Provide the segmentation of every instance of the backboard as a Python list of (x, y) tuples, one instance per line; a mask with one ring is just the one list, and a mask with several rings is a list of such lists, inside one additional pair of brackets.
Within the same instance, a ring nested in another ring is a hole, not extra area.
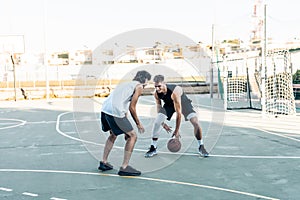
[(16, 53), (25, 53), (25, 46), (24, 35), (0, 35), (0, 54), (3, 53), (7, 53), (11, 54)]

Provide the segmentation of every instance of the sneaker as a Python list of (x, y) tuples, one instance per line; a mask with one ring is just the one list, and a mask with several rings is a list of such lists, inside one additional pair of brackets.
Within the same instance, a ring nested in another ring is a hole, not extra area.
[(152, 144), (149, 149), (149, 150), (145, 155), (146, 158), (152, 157), (156, 155), (157, 155), (157, 153), (156, 149)]
[(98, 168), (98, 169), (102, 171), (105, 171), (113, 169), (113, 166), (112, 165), (108, 163), (104, 163), (101, 161), (100, 160), (100, 164)]
[(200, 145), (199, 150), (198, 148), (200, 156), (204, 157), (208, 157), (209, 155), (205, 148), (204, 149), (204, 145)]
[(141, 172), (128, 165), (125, 169), (121, 167), (120, 168), (119, 172), (118, 173), (119, 176), (137, 176), (141, 175)]

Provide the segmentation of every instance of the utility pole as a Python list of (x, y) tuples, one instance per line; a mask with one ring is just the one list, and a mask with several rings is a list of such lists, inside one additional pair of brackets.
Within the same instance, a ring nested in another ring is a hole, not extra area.
[(262, 42), (262, 65), (261, 74), (262, 84), (261, 88), (262, 94), (261, 100), (262, 110), (262, 115), (264, 116), (266, 112), (266, 90), (267, 72), (266, 60), (267, 46), (267, 42), (266, 25), (266, 3), (264, 6), (264, 12), (263, 29), (263, 39), (261, 40)]

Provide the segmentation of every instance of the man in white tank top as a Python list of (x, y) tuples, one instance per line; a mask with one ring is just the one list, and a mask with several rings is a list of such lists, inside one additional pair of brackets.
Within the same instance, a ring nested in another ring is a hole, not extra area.
[(143, 133), (145, 130), (138, 117), (136, 111), (136, 106), (139, 96), (142, 94), (144, 87), (151, 78), (151, 74), (144, 70), (142, 71), (138, 71), (136, 75), (131, 82), (118, 85), (114, 90), (103, 103), (101, 113), (101, 118), (102, 130), (105, 132), (109, 130), (110, 134), (106, 141), (103, 154), (103, 158), (99, 165), (98, 169), (104, 171), (113, 169), (113, 166), (109, 163), (107, 161), (110, 152), (118, 135), (125, 134), (126, 142), (124, 150), (124, 157), (122, 165), (118, 173), (121, 176), (137, 176), (141, 174), (141, 172), (128, 165), (134, 147), (137, 139), (137, 136), (130, 122), (127, 117), (128, 110), (130, 112), (132, 117), (135, 122), (140, 133)]

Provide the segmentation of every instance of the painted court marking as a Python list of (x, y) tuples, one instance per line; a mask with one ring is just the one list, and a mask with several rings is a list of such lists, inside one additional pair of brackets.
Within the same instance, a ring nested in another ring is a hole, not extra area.
[[(33, 197), (38, 197), (39, 195), (39, 194), (28, 192), (24, 192), (20, 194), (23, 194), (21, 195)], [(11, 192), (14, 190), (9, 188), (0, 187), (0, 191)], [(68, 200), (66, 199), (54, 197), (51, 197), (53, 198), (50, 198), (50, 200)]]
[[(243, 125), (239, 122), (241, 121), (240, 117), (237, 125), (238, 125), (242, 128), (247, 128), (256, 129), (256, 130), (264, 132), (272, 135), (276, 135), (276, 136), (292, 140), (298, 142), (300, 142), (300, 139), (297, 139), (293, 137), (289, 137), (291, 136), (287, 134), (280, 134), (269, 131), (262, 128), (257, 127), (250, 125)], [(237, 113), (243, 115), (241, 116), (245, 116), (248, 114), (238, 112), (230, 111), (232, 110), (227, 110), (225, 111), (224, 108), (214, 107), (216, 106), (210, 105), (205, 105), (197, 103), (194, 103), (194, 106), (203, 107), (209, 109), (211, 109), (218, 110), (230, 113)], [(141, 99), (146, 102), (150, 102), (152, 103), (154, 102), (148, 99)], [(93, 99), (93, 101), (97, 102), (100, 106), (103, 103), (96, 100)], [(234, 122), (230, 121), (232, 122), (228, 122), (228, 124), (234, 124)], [(244, 122), (248, 122), (250, 121), (246, 121)]]
[(9, 192), (13, 191), (13, 190), (9, 188), (5, 188), (1, 187), (0, 188), (1, 191), (5, 191)]
[(66, 199), (53, 197), (51, 198), (49, 199), (51, 200), (68, 200)]
[(39, 196), (38, 194), (26, 192), (21, 193), (26, 196), (36, 197)]
[[(27, 122), (23, 120), (15, 119), (6, 119), (0, 118), (0, 120), (12, 121), (16, 121), (20, 123), (19, 124), (15, 124), (11, 126), (1, 127), (0, 130), (2, 129), (6, 129), (13, 128), (24, 125), (25, 124), (29, 124), (50, 123), (56, 123), (56, 131), (63, 136), (73, 140), (78, 141), (83, 143), (87, 143), (99, 146), (103, 146), (103, 144), (101, 144), (90, 141), (83, 140), (69, 135), (65, 133), (59, 129), (60, 120), (62, 116), (73, 112), (65, 112), (60, 114), (59, 114), (56, 121), (51, 121), (31, 122)], [(232, 158), (236, 158), (257, 159), (300, 159), (300, 156), (269, 156), (271, 155), (265, 156), (261, 156), (253, 155), (249, 156), (241, 155), (214, 155), (210, 154), (210, 157), (215, 157)], [(300, 142), (300, 140), (286, 136), (268, 131), (260, 128), (252, 127), (246, 125), (242, 125), (242, 127), (249, 128), (257, 129), (257, 130), (261, 131), (274, 135), (299, 142)], [(177, 154), (187, 156), (199, 156), (199, 154), (193, 153), (186, 153), (188, 152), (180, 153), (173, 153), (169, 152), (159, 151), (160, 154), (173, 154), (171, 155)], [(143, 152), (146, 150), (142, 149), (135, 149), (133, 150)], [(62, 122), (73, 122), (76, 120), (65, 120)], [(122, 148), (123, 150), (123, 147), (119, 147), (115, 146), (114, 148)], [(89, 121), (87, 120), (82, 120), (85, 121)]]
[[(142, 180), (159, 182), (166, 183), (182, 185), (209, 189), (222, 191), (227, 192), (259, 198), (266, 199), (277, 199), (275, 198), (269, 197), (251, 193), (234, 190), (218, 187), (193, 183), (161, 179), (145, 177), (121, 177), (124, 178), (130, 178)], [(0, 169), (0, 172), (22, 172), (45, 173), (54, 173), (69, 174), (73, 174), (101, 176), (120, 177), (120, 176), (113, 174), (107, 174), (86, 172), (68, 171), (44, 170), (39, 170), (17, 169)], [(209, 155), (212, 157), (235, 158), (258, 159), (300, 159), (300, 156), (254, 156), (232, 155)], [(70, 120), (62, 121), (60, 120), (62, 116), (72, 112), (65, 112), (58, 115), (56, 122), (56, 129), (58, 133), (70, 139), (78, 141), (85, 143), (88, 143), (96, 145), (104, 145), (89, 141), (85, 141), (75, 137), (70, 136), (59, 129), (60, 125), (59, 127), (60, 122), (73, 122), (76, 120)], [(245, 125), (240, 125), (241, 127), (255, 129), (267, 133), (288, 139), (295, 141), (300, 142), (300, 140), (298, 139), (286, 136), (259, 128)], [(0, 130), (3, 129), (13, 128), (27, 124), (31, 124), (31, 122), (27, 122), (22, 120), (16, 119), (0, 119), (1, 120), (9, 120), (19, 122), (18, 124), (15, 123), (11, 126), (1, 127)], [(195, 156), (199, 154), (194, 153), (177, 153), (179, 154), (189, 156)], [(38, 194), (28, 192), (24, 192), (23, 195), (31, 196), (33, 197)], [(0, 186), (0, 190), (10, 192), (14, 190)], [(39, 123), (55, 123), (55, 121), (51, 121), (47, 122), (44, 121), (40, 122), (32, 122), (32, 124)], [(67, 200), (60, 198), (53, 197), (49, 199), (56, 200)], [(160, 153), (171, 154), (175, 154), (168, 152), (158, 152)], [(143, 149), (134, 149), (137, 151), (146, 151)]]
[[(241, 158), (260, 159), (300, 159), (300, 156), (258, 156), (252, 155), (254, 156), (235, 155), (214, 155), (210, 154), (210, 157), (215, 157), (234, 158)], [(95, 145), (100, 146), (104, 146), (104, 144), (101, 144), (90, 141), (80, 139), (69, 135), (60, 130), (59, 126), (61, 117), (64, 115), (71, 113), (72, 112), (66, 112), (59, 114), (57, 118), (56, 129), (57, 132), (63, 136), (73, 140), (83, 142), (81, 143), (86, 143)], [(193, 153), (186, 153), (188, 152), (182, 153), (174, 153), (161, 151), (157, 151), (161, 154), (170, 154), (174, 155), (175, 154), (187, 156), (199, 156), (199, 154)], [(145, 152), (145, 149), (139, 149), (135, 148), (134, 151)], [(114, 146), (114, 148), (119, 148), (123, 149), (123, 147)], [(260, 130), (264, 132), (268, 132), (270, 131)]]
[(270, 197), (256, 194), (252, 193), (246, 192), (230, 189), (212, 186), (186, 182), (170, 180), (154, 178), (135, 176), (121, 176), (114, 174), (109, 174), (97, 173), (87, 172), (71, 171), (67, 171), (47, 170), (38, 170), (18, 169), (0, 169), (0, 172), (21, 172), (42, 173), (47, 173), (68, 174), (88, 175), (97, 176), (105, 176), (114, 177), (125, 178), (136, 179), (141, 180), (158, 182), (165, 183), (181, 185), (208, 189), (226, 192), (231, 193), (258, 198), (270, 200), (279, 200), (276, 198)]
[[(0, 122), (1, 120), (4, 121), (14, 121), (19, 123), (15, 124), (17, 123), (13, 123), (14, 125), (2, 127), (0, 127), (0, 130), (12, 128), (16, 128), (16, 127), (24, 125), (26, 122), (26, 121), (18, 119), (14, 119), (0, 118)], [(12, 123), (6, 123), (3, 125), (7, 125)], [(1, 122), (0, 124), (2, 124)]]
[[(276, 136), (284, 138), (298, 142), (300, 142), (300, 139), (298, 139), (288, 136), (288, 134), (284, 134), (276, 133), (266, 130), (262, 128), (256, 127), (251, 124), (252, 125), (243, 124), (245, 125), (241, 124), (241, 120), (237, 121), (239, 122), (234, 123), (234, 121), (229, 122), (226, 124), (233, 125), (237, 125), (242, 128), (257, 129), (255, 130), (261, 131), (267, 133), (271, 135), (276, 135)], [(244, 122), (246, 122), (245, 120)]]

